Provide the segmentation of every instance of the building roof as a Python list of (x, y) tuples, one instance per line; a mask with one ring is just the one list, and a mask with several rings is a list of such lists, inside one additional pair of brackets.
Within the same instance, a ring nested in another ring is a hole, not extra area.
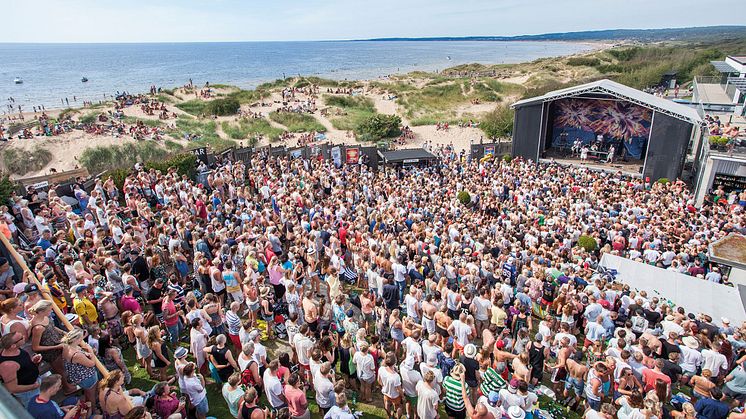
[(572, 87), (549, 92), (544, 95), (526, 99), (514, 103), (511, 107), (516, 108), (528, 105), (556, 100), (591, 93), (608, 95), (635, 103), (642, 106), (694, 124), (701, 124), (702, 120), (695, 109), (657, 96), (652, 95), (613, 81), (606, 79), (596, 81)]
[(737, 88), (742, 91), (746, 91), (746, 78), (737, 78), (732, 77), (728, 78), (728, 83), (729, 85), (733, 85)]
[(726, 62), (724, 61), (711, 61), (710, 63), (714, 66), (717, 71), (721, 73), (739, 73), (739, 71)]
[(404, 162), (408, 160), (414, 162), (422, 160), (436, 160), (439, 158), (423, 148), (413, 148), (411, 149), (402, 149), (383, 152), (379, 152), (387, 163), (394, 162)]
[(713, 243), (709, 247), (709, 256), (715, 262), (742, 269), (746, 269), (746, 237), (740, 234), (732, 233)]
[(728, 56), (728, 58), (730, 58), (735, 61), (741, 64), (746, 64), (746, 56)]

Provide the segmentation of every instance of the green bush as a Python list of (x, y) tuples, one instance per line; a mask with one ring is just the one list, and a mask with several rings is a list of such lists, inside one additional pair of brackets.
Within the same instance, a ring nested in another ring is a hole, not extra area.
[(220, 116), (224, 116), (235, 115), (240, 109), (240, 104), (237, 98), (222, 98), (216, 99), (209, 101), (205, 107), (205, 113), (211, 115)]
[(358, 141), (369, 142), (375, 142), (385, 138), (395, 137), (401, 134), (400, 125), (401, 127), (401, 117), (394, 115), (390, 115), (376, 114), (363, 121), (355, 127), (354, 131), (357, 137)]
[(479, 127), (485, 134), (489, 138), (508, 137), (513, 131), (514, 111), (508, 107), (503, 105), (499, 105), (493, 110), (484, 115), (481, 119)]
[(31, 150), (11, 148), (5, 150), (2, 157), (5, 168), (11, 173), (15, 175), (24, 175), (30, 172), (41, 170), (54, 159), (52, 153), (46, 149), (38, 146)]
[(507, 163), (510, 163), (512, 160), (512, 156), (509, 154), (505, 154), (502, 156), (502, 160)]
[(709, 143), (714, 146), (725, 146), (728, 144), (729, 140), (728, 138), (721, 136), (710, 136), (709, 139)]
[(106, 172), (102, 177), (102, 179), (107, 179), (111, 177), (114, 183), (120, 191), (123, 189), (125, 179), (132, 171), (128, 168), (117, 168)]
[(586, 235), (581, 235), (578, 240), (578, 245), (584, 249), (589, 252), (592, 252), (596, 250), (598, 246), (596, 239), (590, 236)]
[(311, 115), (292, 112), (280, 112), (274, 111), (269, 114), (269, 118), (273, 121), (286, 127), (288, 131), (296, 133), (303, 132), (325, 132), (326, 128)]
[(185, 175), (190, 178), (193, 178), (196, 172), (196, 156), (191, 153), (181, 153), (164, 160), (154, 160), (145, 162), (145, 168), (158, 170), (165, 174), (171, 167), (176, 168), (177, 173), (180, 175)]
[(667, 178), (659, 178), (657, 182), (661, 184), (669, 184), (670, 182), (671, 181)]
[(469, 192), (465, 191), (461, 191), (457, 194), (457, 198), (463, 205), (467, 205), (471, 202), (471, 198)]
[(9, 205), (9, 200), (13, 193), (17, 188), (16, 184), (10, 179), (9, 173), (5, 172), (0, 172), (0, 205)]

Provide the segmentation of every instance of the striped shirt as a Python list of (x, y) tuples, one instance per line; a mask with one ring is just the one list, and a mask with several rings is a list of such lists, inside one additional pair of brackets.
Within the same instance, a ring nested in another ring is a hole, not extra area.
[(445, 390), (445, 405), (452, 410), (457, 411), (464, 410), (465, 408), (462, 391), (463, 387), (461, 381), (450, 376), (446, 376), (443, 382), (443, 386)]
[(240, 330), (242, 325), (239, 316), (232, 311), (229, 310), (225, 315), (225, 319), (228, 326), (228, 333), (234, 335), (239, 335)]
[(483, 380), (480, 389), (483, 395), (488, 396), (490, 392), (494, 391), (498, 391), (501, 389), (506, 388), (506, 382), (494, 369), (490, 367), (485, 371), (483, 375)]

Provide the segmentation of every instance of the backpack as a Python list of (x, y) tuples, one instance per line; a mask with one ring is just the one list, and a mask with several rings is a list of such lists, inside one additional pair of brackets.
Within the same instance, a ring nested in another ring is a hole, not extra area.
[(442, 352), (438, 352), (437, 359), (438, 367), (442, 372), (444, 377), (450, 375), (452, 368), (456, 365), (456, 361), (450, 357), (445, 357)]
[(241, 373), (241, 384), (244, 385), (251, 386), (255, 386), (254, 378), (251, 372), (250, 368), (251, 364), (255, 362), (254, 360), (251, 360), (247, 366)]

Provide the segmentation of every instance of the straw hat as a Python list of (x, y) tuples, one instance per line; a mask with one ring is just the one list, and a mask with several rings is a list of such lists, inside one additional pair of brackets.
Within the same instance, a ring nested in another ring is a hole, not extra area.
[(699, 343), (695, 337), (691, 336), (687, 336), (682, 339), (682, 341), (686, 347), (693, 349), (698, 349), (699, 347)]
[(450, 375), (452, 377), (457, 380), (460, 380), (465, 371), (465, 367), (461, 364), (456, 364), (452, 369)]
[(524, 419), (525, 417), (525, 411), (518, 406), (511, 406), (507, 411), (508, 418), (513, 419)]
[(175, 350), (174, 355), (175, 357), (179, 359), (183, 358), (187, 356), (188, 352), (184, 347), (179, 347)]
[(474, 359), (477, 353), (477, 349), (475, 345), (470, 343), (465, 346), (464, 350), (464, 354), (467, 358)]

